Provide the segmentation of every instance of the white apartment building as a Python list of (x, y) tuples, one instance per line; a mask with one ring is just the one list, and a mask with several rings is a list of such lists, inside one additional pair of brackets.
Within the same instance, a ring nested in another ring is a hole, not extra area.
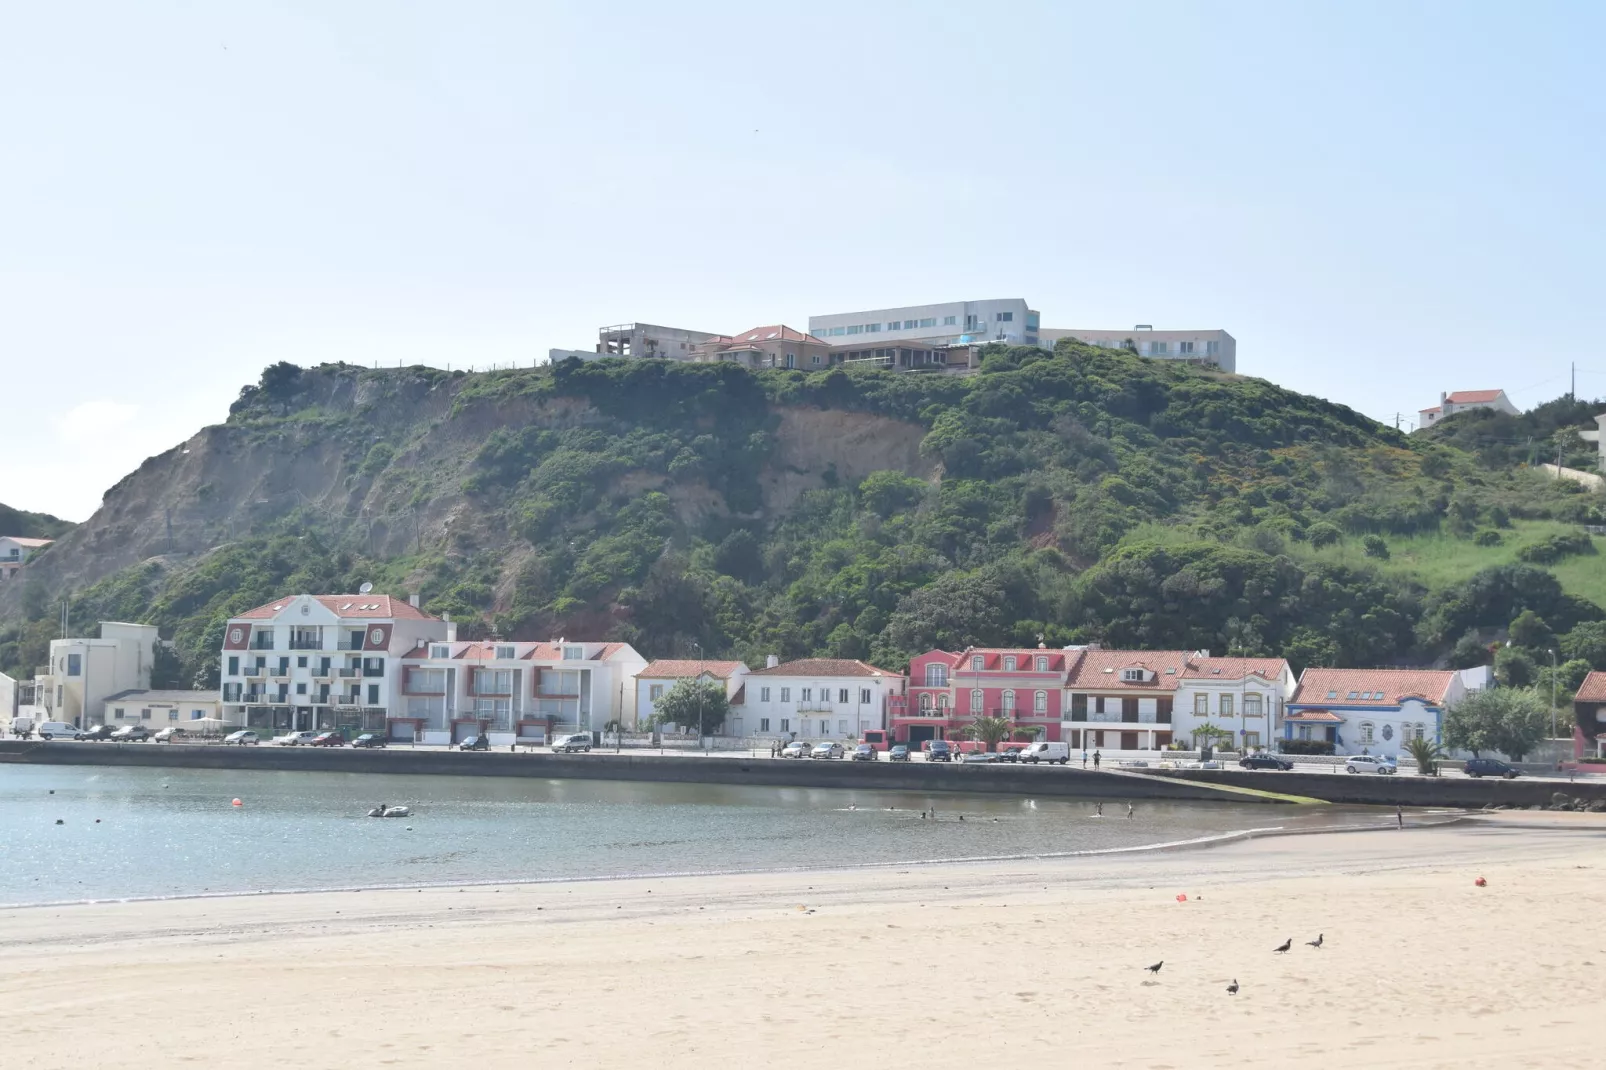
[(363, 593), (346, 595), (294, 595), (230, 618), (225, 628), (220, 680), (223, 717), (226, 722), (275, 731), (304, 730), (385, 731), (399, 679), (398, 659), (423, 644), (454, 639), (456, 626), (423, 612), (413, 602), (385, 595)]
[(31, 555), (51, 544), (54, 540), (11, 536), (0, 536), (0, 583), (15, 578)]
[(555, 734), (577, 731), (602, 732), (609, 723), (625, 719), (636, 676), (648, 663), (629, 644), (556, 640), (548, 642), (458, 641), (454, 639), (425, 643), (401, 657), (397, 697), (388, 717), (390, 737), (427, 743), (458, 742), (483, 731), (493, 746), (507, 746), (520, 739), (544, 741)]
[(733, 707), (729, 735), (845, 741), (862, 739), (866, 730), (887, 728), (890, 697), (905, 695), (907, 677), (851, 659), (805, 659), (783, 663), (771, 656), (765, 668), (749, 672), (740, 713)]
[(991, 342), (1019, 345), (1039, 345), (1039, 313), (1029, 308), (1026, 301), (1019, 298), (954, 302), (813, 316), (808, 319), (808, 333), (836, 347), (850, 343), (922, 341), (931, 346)]
[(1060, 339), (1067, 338), (1101, 348), (1126, 349), (1148, 358), (1178, 360), (1212, 365), (1225, 372), (1236, 372), (1236, 341), (1227, 331), (1218, 329), (1204, 330), (1156, 330), (1150, 325), (1138, 325), (1129, 330), (1045, 328), (1040, 331), (1041, 345), (1051, 349)]
[(1586, 441), (1595, 443), (1599, 452), (1599, 466), (1602, 472), (1606, 472), (1606, 412), (1594, 418), (1597, 424), (1597, 429), (1582, 430), (1578, 432), (1580, 438)]
[[(636, 674), (633, 730), (644, 730), (651, 723), (656, 711), (655, 703), (679, 680), (721, 681), (732, 706), (731, 718), (741, 717), (739, 710), (745, 702), (744, 689), (749, 670), (744, 662), (689, 659), (658, 659), (645, 666)], [(666, 725), (666, 730), (675, 731), (680, 726)]]
[(149, 689), (158, 633), (156, 626), (102, 621), (99, 638), (70, 638), (51, 641), (48, 670), (34, 676), (33, 703), (19, 708), (16, 713), (36, 720), (64, 721), (85, 729), (92, 726), (91, 717), (100, 710), (107, 696), (130, 689)]

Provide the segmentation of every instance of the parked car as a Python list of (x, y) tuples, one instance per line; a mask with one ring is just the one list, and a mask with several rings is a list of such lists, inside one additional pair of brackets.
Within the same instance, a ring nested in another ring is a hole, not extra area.
[(853, 761), (876, 761), (879, 757), (879, 752), (877, 748), (868, 743), (862, 743), (857, 745), (851, 757)]
[(181, 726), (169, 726), (158, 730), (154, 735), (153, 739), (158, 742), (170, 743), (177, 739), (181, 739), (186, 735), (185, 731)]
[(1513, 779), (1520, 775), (1519, 771), (1504, 761), (1490, 758), (1469, 758), (1464, 765), (1464, 770), (1467, 776), (1475, 778), (1480, 778), (1484, 776), (1496, 776), (1508, 779)]
[(223, 745), (256, 745), (260, 744), (260, 738), (256, 732), (249, 730), (240, 730), (228, 734), (223, 741)]
[(311, 731), (292, 731), (275, 738), (272, 743), (282, 746), (310, 745), (319, 734)]
[(952, 762), (954, 755), (954, 749), (949, 742), (942, 740), (931, 740), (928, 745), (927, 756), (928, 761)]
[(558, 737), (551, 745), (552, 751), (556, 753), (589, 752), (592, 748), (592, 736), (588, 733), (575, 733)]
[(1394, 763), (1385, 757), (1368, 755), (1355, 755), (1348, 758), (1345, 764), (1346, 772), (1353, 774), (1362, 773), (1374, 773), (1382, 775), (1391, 775), (1396, 773), (1396, 767)]
[(1260, 753), (1243, 756), (1239, 762), (1240, 767), (1246, 769), (1269, 769), (1283, 771), (1290, 771), (1294, 768), (1292, 761), (1267, 753)]
[(10, 732), (18, 738), (28, 739), (34, 730), (34, 723), (31, 717), (19, 716), (12, 719), (10, 723)]
[(468, 738), (458, 744), (459, 751), (472, 751), (483, 750), (488, 751), (490, 747), (488, 736), (482, 733)]
[(88, 731), (80, 733), (78, 738), (89, 741), (102, 741), (110, 739), (117, 729), (114, 725), (101, 724), (91, 727)]
[(133, 724), (117, 728), (109, 738), (113, 741), (127, 742), (148, 741), (151, 737), (152, 733), (141, 724)]
[(37, 731), (40, 738), (47, 741), (60, 739), (75, 740), (83, 737), (83, 733), (73, 725), (62, 722), (45, 721), (39, 725)]
[(1033, 764), (1041, 762), (1065, 764), (1069, 761), (1070, 752), (1068, 742), (1033, 741), (1020, 753), (1019, 760)]
[(907, 744), (896, 744), (889, 750), (889, 760), (897, 762), (906, 762), (910, 761), (910, 751)]
[(999, 753), (978, 751), (961, 752), (958, 761), (963, 764), (985, 764), (1000, 763), (1005, 760)]
[(807, 757), (810, 749), (809, 744), (802, 741), (792, 741), (783, 748), (780, 755), (782, 758), (799, 759)]
[(347, 742), (342, 733), (335, 731), (324, 731), (316, 734), (309, 744), (313, 746), (330, 747), (344, 747)]
[(814, 745), (808, 756), (813, 759), (840, 759), (845, 757), (845, 749), (841, 743), (833, 741), (823, 741)]
[(372, 733), (364, 733), (350, 741), (353, 748), (385, 748), (386, 740), (382, 734)]

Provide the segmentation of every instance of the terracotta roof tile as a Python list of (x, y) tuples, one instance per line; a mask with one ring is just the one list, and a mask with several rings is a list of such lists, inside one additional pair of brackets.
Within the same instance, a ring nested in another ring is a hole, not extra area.
[(13, 536), (0, 536), (5, 538), (21, 547), (32, 548), (40, 548), (51, 544), (54, 540), (49, 539)]
[(1466, 404), (1490, 402), (1496, 401), (1503, 391), (1499, 389), (1487, 390), (1461, 391), (1449, 393), (1447, 399), (1450, 403), (1461, 404)]
[(1215, 657), (1202, 659), (1197, 657), (1190, 659), (1188, 667), (1183, 675), (1190, 679), (1209, 679), (1240, 680), (1252, 675), (1256, 675), (1273, 682), (1288, 668), (1286, 661), (1279, 658)]
[(1586, 677), (1575, 694), (1575, 701), (1588, 702), (1606, 702), (1606, 672), (1598, 671), (1592, 671)]
[[(1326, 703), (1345, 705), (1373, 704), (1380, 707), (1397, 706), (1405, 697), (1418, 697), (1433, 705), (1442, 704), (1457, 673), (1451, 670), (1391, 669), (1352, 669), (1308, 668), (1302, 673), (1298, 690), (1290, 705), (1318, 705)], [(1360, 695), (1378, 695), (1382, 697), (1362, 699)]]
[(868, 677), (875, 676), (898, 677), (902, 675), (878, 668), (857, 660), (847, 659), (803, 659), (782, 663), (772, 668), (754, 670), (748, 675), (791, 676)]
[[(1123, 689), (1141, 691), (1174, 691), (1184, 675), (1190, 658), (1197, 657), (1195, 652), (1175, 651), (1088, 650), (1083, 652), (1072, 670), (1065, 686), (1072, 689), (1095, 690)], [(1144, 668), (1155, 674), (1153, 678), (1144, 682), (1121, 681), (1120, 670), (1129, 668)]]
[(695, 678), (704, 673), (714, 678), (727, 679), (745, 668), (745, 663), (738, 661), (726, 661), (686, 659), (653, 660), (638, 674), (638, 678), (669, 679)]

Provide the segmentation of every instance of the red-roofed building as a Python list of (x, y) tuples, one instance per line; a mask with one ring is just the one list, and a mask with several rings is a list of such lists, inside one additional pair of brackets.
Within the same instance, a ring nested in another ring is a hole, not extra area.
[(10, 580), (16, 576), (30, 556), (52, 543), (53, 540), (18, 536), (0, 536), (0, 582)]
[(749, 671), (742, 661), (685, 659), (658, 659), (648, 664), (637, 673), (635, 682), (634, 727), (641, 729), (650, 724), (655, 711), (655, 702), (680, 680), (722, 681), (732, 706), (731, 715), (733, 719), (742, 716), (738, 708), (745, 704), (744, 684)]
[(740, 716), (734, 713), (730, 729), (732, 735), (756, 735), (770, 738), (849, 741), (865, 739), (868, 732), (885, 729), (894, 699), (902, 709), (906, 677), (857, 660), (812, 658), (781, 663), (772, 655), (765, 668), (751, 671), (747, 676), (744, 703)]
[(1501, 389), (1442, 392), (1440, 405), (1419, 410), (1419, 429), (1430, 426), (1455, 413), (1475, 409), (1493, 409), (1515, 416), (1519, 411)]
[(702, 363), (731, 362), (753, 369), (768, 368), (824, 369), (829, 366), (829, 345), (823, 340), (782, 324), (754, 328), (732, 336), (723, 336), (698, 344), (694, 359)]
[(1593, 744), (1597, 755), (1601, 749), (1602, 736), (1606, 736), (1606, 672), (1592, 671), (1586, 677), (1575, 694), (1573, 703), (1576, 726), (1574, 735), (1575, 743), (1575, 757), (1582, 757), (1588, 745)]
[(1336, 754), (1398, 755), (1406, 751), (1409, 739), (1421, 738), (1442, 744), (1443, 712), (1467, 693), (1463, 675), (1453, 670), (1399, 669), (1341, 669), (1312, 667), (1302, 672), (1295, 698), (1288, 703), (1283, 722), (1283, 739), (1332, 742)]

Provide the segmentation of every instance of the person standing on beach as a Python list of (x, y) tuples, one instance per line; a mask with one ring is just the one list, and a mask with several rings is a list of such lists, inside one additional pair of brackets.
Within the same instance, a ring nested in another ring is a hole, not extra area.
[(1127, 816), (1130, 820), (1134, 815), (1134, 808), (1133, 804), (1129, 801)]
[(1403, 830), (1403, 805), (1397, 804), (1396, 812), (1397, 816), (1397, 821), (1399, 829)]
[(1101, 756), (1100, 751), (1096, 750), (1094, 751), (1092, 758), (1094, 768), (1096, 771), (1100, 768)]

